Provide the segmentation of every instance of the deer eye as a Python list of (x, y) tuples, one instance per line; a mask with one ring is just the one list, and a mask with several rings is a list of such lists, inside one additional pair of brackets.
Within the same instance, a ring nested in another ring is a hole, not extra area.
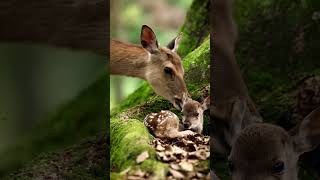
[(279, 161), (275, 163), (273, 167), (273, 169), (274, 173), (278, 174), (282, 174), (284, 172), (285, 166), (283, 161)]
[(199, 116), (199, 113), (194, 113), (194, 116)]
[(174, 77), (173, 70), (170, 68), (169, 67), (165, 67), (164, 69), (164, 73), (172, 78)]
[(228, 165), (230, 173), (232, 173), (233, 172), (235, 168), (233, 162), (232, 161), (228, 161)]
[(171, 54), (167, 53), (166, 54), (168, 59), (174, 58), (173, 57)]

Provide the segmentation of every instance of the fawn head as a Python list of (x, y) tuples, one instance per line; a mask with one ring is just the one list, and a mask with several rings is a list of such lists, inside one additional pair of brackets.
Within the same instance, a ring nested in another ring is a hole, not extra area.
[(143, 25), (141, 32), (141, 43), (142, 47), (148, 51), (149, 55), (148, 64), (146, 67), (145, 75), (146, 79), (150, 84), (155, 92), (168, 100), (173, 104), (175, 108), (181, 110), (182, 104), (182, 99), (184, 95), (188, 93), (184, 80), (184, 71), (180, 57), (177, 53), (178, 46), (181, 39), (181, 34), (179, 35), (168, 44), (167, 47), (159, 47), (159, 45), (155, 34), (149, 26)]
[(229, 156), (229, 167), (232, 174), (232, 179), (237, 180), (298, 180), (297, 171), (297, 163), (300, 155), (306, 152), (311, 151), (317, 147), (320, 143), (320, 107), (319, 107), (308, 115), (304, 120), (290, 131), (289, 132), (278, 126), (265, 123), (255, 123), (248, 126), (241, 131), (235, 141)]
[(197, 101), (193, 100), (192, 99), (188, 97), (184, 97), (184, 101), (182, 110), (183, 114), (182, 122), (185, 129), (189, 129), (200, 134), (202, 133), (203, 127), (203, 115), (204, 111), (208, 109), (210, 105), (210, 96), (206, 97), (201, 104)]

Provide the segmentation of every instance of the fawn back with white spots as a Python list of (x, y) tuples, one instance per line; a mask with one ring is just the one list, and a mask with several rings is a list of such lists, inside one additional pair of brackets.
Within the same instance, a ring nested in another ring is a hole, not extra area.
[(145, 125), (148, 129), (151, 134), (158, 138), (172, 138), (183, 137), (189, 135), (193, 135), (194, 133), (195, 132), (189, 130), (183, 131), (181, 131), (179, 118), (173, 113), (169, 111), (166, 111), (162, 110), (161, 112), (157, 113), (152, 113), (146, 116), (144, 120)]

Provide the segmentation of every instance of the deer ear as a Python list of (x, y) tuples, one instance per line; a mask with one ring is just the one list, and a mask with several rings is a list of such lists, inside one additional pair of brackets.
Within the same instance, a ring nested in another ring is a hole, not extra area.
[(234, 99), (236, 100), (231, 100), (222, 104), (217, 105), (213, 105), (211, 102), (210, 109), (210, 117), (213, 117), (222, 127), (218, 127), (221, 128), (226, 128), (225, 130), (223, 139), (217, 139), (217, 141), (219, 141), (223, 142), (227, 144), (231, 147), (237, 136), (242, 129), (242, 125), (247, 111), (247, 107), (245, 102), (239, 99)]
[(182, 33), (179, 33), (179, 35), (177, 37), (170, 41), (170, 42), (167, 46), (167, 48), (173, 51), (173, 52), (177, 52), (180, 42), (182, 38)]
[(313, 111), (307, 116), (304, 119), (304, 120), (290, 131), (291, 136), (293, 140), (293, 143), (294, 149), (299, 155), (305, 152), (311, 151), (317, 147), (320, 143), (320, 107), (319, 107)]
[(204, 99), (202, 103), (202, 107), (203, 111), (204, 111), (210, 108), (210, 96), (208, 96), (208, 97)]
[(213, 151), (219, 153), (228, 154), (228, 150), (232, 147), (234, 142), (238, 136), (241, 131), (246, 127), (255, 122), (259, 122), (259, 117), (251, 112), (247, 104), (247, 100), (237, 98), (218, 104), (214, 103), (210, 103), (210, 114), (212, 126), (214, 132), (213, 135), (215, 139), (213, 146)]
[(142, 47), (149, 51), (150, 53), (154, 53), (158, 51), (159, 51), (159, 47), (157, 39), (155, 34), (151, 28), (146, 25), (143, 25), (142, 27), (141, 34), (140, 39), (141, 37), (141, 43)]

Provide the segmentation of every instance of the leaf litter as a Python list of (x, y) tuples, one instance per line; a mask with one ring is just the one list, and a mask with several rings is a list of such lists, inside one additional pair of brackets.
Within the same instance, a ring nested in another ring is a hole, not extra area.
[[(209, 142), (209, 137), (198, 134), (190, 135), (185, 137), (181, 137), (172, 139), (162, 139), (156, 138), (151, 141), (151, 145), (155, 148), (156, 152), (157, 159), (169, 165), (169, 170), (166, 176), (167, 180), (189, 179), (196, 180), (210, 180), (210, 174), (209, 163), (204, 161), (209, 159), (210, 155)], [(126, 174), (126, 179), (130, 180), (145, 179), (154, 179), (152, 172), (145, 172), (139, 169), (129, 172), (128, 168), (123, 174)], [(149, 158), (149, 154), (146, 150), (136, 157), (136, 163), (139, 164)]]
[(201, 165), (201, 162), (209, 159), (210, 155), (209, 142), (209, 137), (198, 134), (194, 135), (190, 135), (186, 137), (182, 137), (173, 139), (161, 139), (155, 138), (151, 143), (155, 148), (157, 152), (156, 154), (158, 159), (163, 162), (169, 164), (169, 171), (167, 175), (167, 180), (182, 179), (210, 179), (209, 172), (209, 167), (208, 163)]

